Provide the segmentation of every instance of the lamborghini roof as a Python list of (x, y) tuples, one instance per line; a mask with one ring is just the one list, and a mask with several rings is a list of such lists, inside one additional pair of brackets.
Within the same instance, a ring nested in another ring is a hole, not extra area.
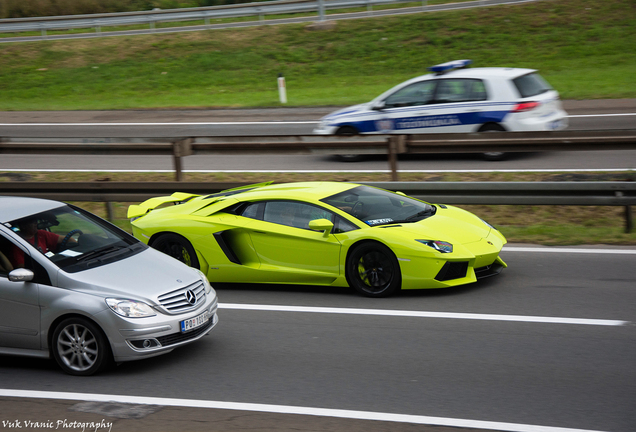
[(341, 182), (300, 182), (298, 183), (292, 183), (276, 184), (265, 186), (255, 188), (240, 194), (241, 200), (259, 199), (266, 198), (288, 198), (301, 197), (307, 200), (311, 200), (316, 201), (324, 198), (353, 188), (359, 186), (358, 184)]

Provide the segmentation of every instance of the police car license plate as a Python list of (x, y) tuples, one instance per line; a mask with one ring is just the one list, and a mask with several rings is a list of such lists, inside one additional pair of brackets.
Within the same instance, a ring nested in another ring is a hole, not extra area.
[(549, 129), (553, 130), (557, 130), (561, 128), (562, 128), (562, 124), (563, 124), (561, 120), (557, 120), (552, 122), (549, 124)]
[(203, 325), (208, 322), (209, 318), (209, 314), (206, 310), (206, 312), (190, 319), (184, 320), (180, 322), (181, 332), (185, 332), (199, 327)]

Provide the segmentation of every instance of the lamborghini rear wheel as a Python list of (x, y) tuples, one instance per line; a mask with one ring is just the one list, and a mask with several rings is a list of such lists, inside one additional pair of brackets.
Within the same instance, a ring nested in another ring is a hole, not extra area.
[(401, 285), (401, 276), (399, 264), (395, 255), (389, 248), (379, 243), (362, 243), (354, 248), (349, 255), (346, 266), (346, 275), (349, 285), (365, 296), (372, 297), (385, 297), (391, 295), (400, 289)]
[(167, 234), (163, 234), (153, 240), (150, 246), (182, 262), (191, 267), (199, 269), (199, 262), (195, 250), (189, 241), (185, 238), (176, 234), (169, 233)]

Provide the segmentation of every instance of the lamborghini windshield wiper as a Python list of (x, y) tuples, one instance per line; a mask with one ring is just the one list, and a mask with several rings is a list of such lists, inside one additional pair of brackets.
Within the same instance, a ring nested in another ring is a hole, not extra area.
[(418, 212), (415, 214), (406, 218), (405, 220), (407, 221), (411, 221), (419, 217), (428, 216), (435, 214), (435, 209), (433, 208), (434, 209), (429, 209)]

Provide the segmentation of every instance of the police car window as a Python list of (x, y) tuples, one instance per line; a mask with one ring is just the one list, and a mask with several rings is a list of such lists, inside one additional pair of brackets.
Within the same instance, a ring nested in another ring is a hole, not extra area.
[(294, 201), (271, 201), (266, 203), (264, 213), (263, 220), (288, 226), (305, 229), (309, 229), (309, 222), (318, 219), (326, 219), (333, 222), (333, 214), (322, 208)]
[(436, 103), (442, 103), (463, 102), (485, 100), (487, 97), (484, 84), (481, 80), (473, 79), (440, 79), (436, 92), (435, 99)]
[(415, 83), (396, 91), (385, 99), (385, 107), (389, 108), (394, 107), (398, 107), (422, 105), (429, 103), (432, 99), (435, 85), (435, 80), (428, 80)]
[(552, 88), (539, 74), (535, 73), (531, 73), (517, 78), (512, 81), (519, 92), (520, 96), (524, 98), (527, 97), (531, 97), (552, 90)]

